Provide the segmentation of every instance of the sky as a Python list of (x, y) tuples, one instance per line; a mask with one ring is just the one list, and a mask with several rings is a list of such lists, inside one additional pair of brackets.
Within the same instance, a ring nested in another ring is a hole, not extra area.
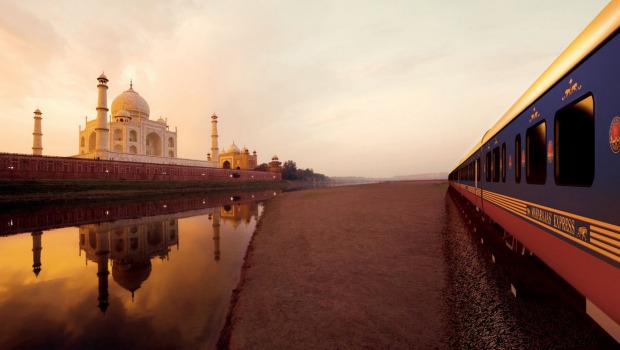
[(508, 0), (411, 0), (407, 1), (331, 0), (149, 1), (0, 0), (0, 140), (0, 152), (32, 154), (33, 111), (38, 108), (43, 112), (43, 155), (68, 156), (78, 154), (78, 129), (96, 116), (97, 78), (103, 71), (108, 78), (108, 105), (133, 82), (133, 89), (149, 102), (152, 119), (167, 118), (170, 129), (177, 128), (178, 157), (205, 160), (210, 150), (210, 115), (217, 113), (220, 150), (233, 144), (257, 151), (259, 163), (268, 163), (275, 154), (281, 161), (292, 160), (300, 167), (330, 176), (386, 177), (451, 171), (460, 159), (511, 106), (604, 7), (608, 1)]

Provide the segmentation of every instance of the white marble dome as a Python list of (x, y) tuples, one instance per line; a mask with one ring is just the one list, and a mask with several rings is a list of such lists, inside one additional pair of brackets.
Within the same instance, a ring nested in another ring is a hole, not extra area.
[(148, 104), (144, 98), (142, 98), (130, 85), (130, 88), (118, 96), (112, 101), (111, 110), (113, 116), (116, 116), (121, 110), (125, 110), (129, 112), (130, 116), (135, 118), (139, 117), (148, 119), (150, 114), (150, 109)]

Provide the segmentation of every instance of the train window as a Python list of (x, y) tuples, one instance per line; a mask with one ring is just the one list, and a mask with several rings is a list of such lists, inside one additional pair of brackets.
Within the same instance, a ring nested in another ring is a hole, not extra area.
[(469, 181), (469, 164), (467, 164), (464, 169), (464, 179), (468, 181)]
[(515, 179), (516, 183), (520, 183), (521, 179), (521, 169), (522, 165), (521, 150), (521, 138), (520, 134), (518, 134), (515, 139), (515, 165), (514, 163), (515, 169)]
[(590, 94), (583, 98), (558, 111), (555, 116), (555, 182), (559, 185), (582, 186), (591, 186), (594, 178), (594, 158), (595, 154), (594, 145), (594, 101), (592, 95)]
[(491, 181), (491, 152), (487, 152), (486, 155), (485, 169), (486, 177), (486, 181), (489, 182)]
[(505, 182), (506, 180), (506, 144), (504, 143), (502, 144), (501, 153), (501, 161), (500, 165), (502, 182)]
[(493, 149), (493, 160), (492, 164), (493, 182), (499, 182), (500, 174), (500, 156), (499, 147), (497, 147)]
[(547, 153), (546, 146), (546, 122), (543, 121), (527, 129), (526, 134), (526, 182), (529, 184), (545, 184), (546, 180)]
[(480, 158), (477, 158), (476, 161), (476, 175), (477, 173), (476, 181), (478, 181), (479, 182), (481, 178)]

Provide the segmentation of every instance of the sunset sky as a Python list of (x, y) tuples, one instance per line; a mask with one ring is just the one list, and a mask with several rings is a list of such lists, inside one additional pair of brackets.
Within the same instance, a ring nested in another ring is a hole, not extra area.
[(0, 136), (0, 152), (32, 154), (33, 111), (38, 108), (43, 112), (43, 155), (65, 156), (78, 154), (78, 126), (96, 117), (97, 77), (104, 71), (109, 80), (108, 105), (133, 82), (133, 88), (150, 103), (151, 119), (166, 118), (171, 128), (178, 127), (178, 154), (180, 158), (205, 159), (210, 147), (210, 117), (215, 111), (219, 117), (219, 146), (226, 149), (232, 142), (258, 152), (258, 163), (268, 162), (275, 153), (281, 161), (294, 160), (298, 166), (331, 176), (385, 177), (432, 172), (449, 172), (482, 134), (503, 114), (603, 8), (608, 1), (595, 0), (583, 1), (530, 0), (496, 1), (419, 0), (399, 1), (332, 0), (298, 1), (282, 0), (214, 1), (145, 1), (0, 0), (0, 117), (4, 124)]

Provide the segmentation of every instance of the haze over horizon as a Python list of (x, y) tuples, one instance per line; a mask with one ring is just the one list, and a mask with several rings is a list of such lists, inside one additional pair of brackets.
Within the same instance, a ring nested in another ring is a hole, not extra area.
[(279, 0), (227, 2), (195, 1), (95, 1), (77, 4), (67, 0), (0, 1), (0, 90), (1, 117), (5, 124), (0, 139), (0, 152), (32, 154), (33, 111), (38, 108), (43, 112), (43, 155), (70, 156), (78, 152), (78, 127), (96, 117), (97, 77), (104, 71), (109, 80), (108, 105), (133, 82), (133, 88), (150, 104), (151, 119), (166, 118), (171, 128), (178, 127), (178, 157), (205, 160), (210, 147), (210, 115), (217, 112), (220, 150), (234, 143), (257, 151), (259, 163), (268, 162), (275, 153), (281, 161), (294, 160), (299, 168), (311, 168), (328, 176), (388, 177), (413, 174), (448, 173), (471, 147), (505, 112), (604, 7), (608, 1), (434, 1), (329, 1), (295, 2)]

